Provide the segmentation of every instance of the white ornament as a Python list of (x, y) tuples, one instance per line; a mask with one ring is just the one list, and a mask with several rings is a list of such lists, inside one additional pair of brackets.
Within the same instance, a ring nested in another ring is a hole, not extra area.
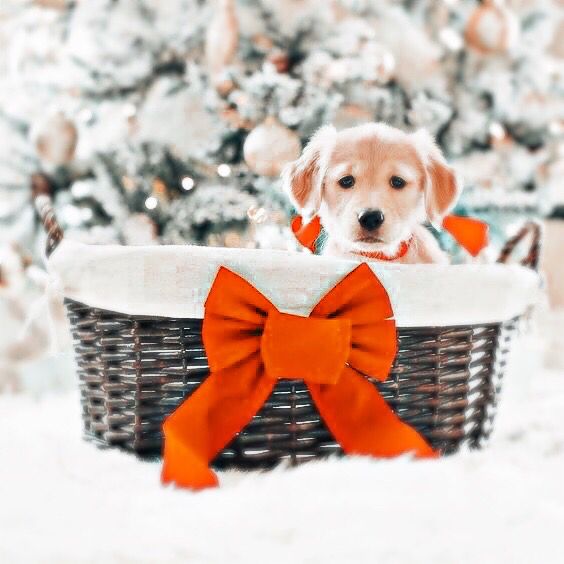
[(261, 175), (274, 177), (280, 174), (284, 165), (298, 158), (301, 151), (301, 143), (297, 134), (284, 126), (275, 118), (270, 116), (259, 125), (253, 129), (246, 139), (244, 145), (244, 157), (247, 164), (252, 171)]
[(499, 0), (485, 0), (471, 15), (466, 28), (465, 34), (468, 44), (477, 51), (483, 54), (491, 54), (507, 52), (515, 45), (518, 35), (519, 27), (516, 15)]
[(218, 0), (215, 9), (216, 11), (207, 31), (205, 47), (205, 54), (208, 68), (211, 76), (214, 77), (221, 73), (225, 68), (231, 64), (235, 57), (238, 48), (239, 32), (239, 26), (235, 9), (235, 4), (234, 0)]
[(67, 164), (73, 159), (78, 139), (78, 134), (75, 124), (67, 118), (61, 112), (57, 112), (39, 123), (36, 127), (32, 135), (34, 137), (36, 150), (41, 160), (55, 166), (59, 166)]

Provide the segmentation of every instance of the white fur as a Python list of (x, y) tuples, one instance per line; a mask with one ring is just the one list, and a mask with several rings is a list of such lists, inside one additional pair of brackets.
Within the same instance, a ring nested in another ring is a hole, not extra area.
[(279, 468), (270, 472), (220, 472), (221, 488), (194, 494), (160, 486), (160, 462), (147, 462), (117, 450), (102, 450), (82, 440), (79, 394), (49, 395), (40, 400), (27, 397), (0, 397), (0, 561), (7, 563), (106, 563), (277, 564), (290, 563), (402, 564), (553, 563), (562, 562), (562, 524), (564, 520), (564, 489), (561, 482), (564, 465), (564, 427), (560, 419), (564, 400), (564, 379), (560, 370), (549, 371), (541, 366), (538, 342), (524, 341), (514, 351), (519, 354), (510, 365), (500, 397), (499, 411), (491, 444), (482, 451), (462, 452), (437, 461), (377, 460), (358, 457), (311, 463), (293, 469)]

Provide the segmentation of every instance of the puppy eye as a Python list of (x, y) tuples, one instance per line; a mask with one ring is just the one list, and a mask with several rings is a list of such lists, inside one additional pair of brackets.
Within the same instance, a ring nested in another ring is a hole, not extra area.
[(402, 178), (398, 176), (392, 176), (390, 179), (390, 184), (392, 188), (399, 189), (405, 187), (406, 183), (406, 181)]
[(351, 175), (347, 175), (342, 178), (338, 181), (338, 183), (341, 187), (346, 189), (351, 188), (354, 186), (355, 182), (355, 178)]

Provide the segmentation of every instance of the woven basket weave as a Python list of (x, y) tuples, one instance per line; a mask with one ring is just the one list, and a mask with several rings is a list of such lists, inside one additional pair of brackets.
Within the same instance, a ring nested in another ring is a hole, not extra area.
[[(85, 436), (101, 445), (113, 445), (145, 455), (160, 454), (162, 446), (161, 426), (164, 419), (197, 388), (208, 375), (208, 365), (201, 337), (202, 320), (127, 315), (95, 308), (67, 299), (66, 305), (73, 335), (80, 387)], [(519, 319), (503, 323), (447, 327), (398, 328), (398, 353), (388, 380), (383, 383), (371, 380), (395, 412), (424, 436), (433, 447), (445, 454), (455, 452), (463, 443), (472, 448), (480, 447), (490, 434), (508, 351)], [(321, 419), (302, 380), (279, 380), (269, 400), (252, 420), (216, 458), (215, 467), (267, 468), (285, 459), (293, 463), (342, 452)], [(530, 223), (504, 247), (499, 261), (506, 262), (515, 247), (528, 235), (532, 235), (530, 250), (521, 263), (532, 268), (538, 265), (540, 230), (538, 224)], [(44, 199), (39, 211), (48, 234), (47, 250), (50, 254), (62, 239), (63, 233), (56, 221), (50, 202)]]

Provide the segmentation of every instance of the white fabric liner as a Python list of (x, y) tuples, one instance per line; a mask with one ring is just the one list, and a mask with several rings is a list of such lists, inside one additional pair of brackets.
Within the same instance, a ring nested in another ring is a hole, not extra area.
[[(281, 251), (178, 246), (129, 247), (112, 245), (94, 246), (63, 240), (48, 261), (48, 268), (54, 280), (61, 286), (64, 296), (90, 306), (127, 314), (184, 318), (203, 318), (205, 298), (220, 266), (224, 266), (239, 274), (252, 284), (283, 312), (307, 316), (315, 305), (330, 289), (360, 262)], [(372, 262), (370, 266), (388, 291), (394, 311), (397, 325), (401, 327), (445, 326), (503, 322), (521, 314), (538, 300), (540, 277), (531, 270), (515, 265), (404, 265)]]

